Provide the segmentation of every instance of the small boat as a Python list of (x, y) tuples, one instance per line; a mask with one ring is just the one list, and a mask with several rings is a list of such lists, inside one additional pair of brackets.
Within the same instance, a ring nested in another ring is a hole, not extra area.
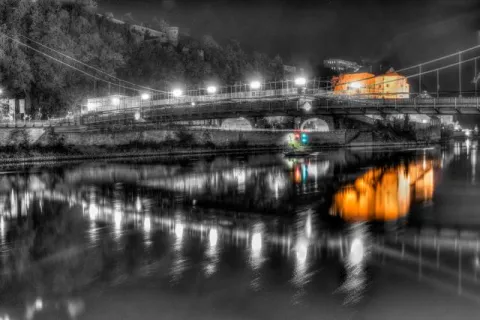
[(312, 153), (311, 152), (305, 149), (287, 149), (289, 150), (284, 150), (283, 153), (285, 157), (303, 157), (308, 156)]

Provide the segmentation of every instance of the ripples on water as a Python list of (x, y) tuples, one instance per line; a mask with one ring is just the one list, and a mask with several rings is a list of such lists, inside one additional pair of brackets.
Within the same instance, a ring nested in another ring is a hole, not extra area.
[[(0, 253), (2, 272), (2, 297), (8, 297), (9, 302), (26, 301), (38, 312), (64, 304), (66, 309), (83, 310), (83, 297), (88, 300), (89, 292), (105, 286), (134, 285), (150, 278), (149, 285), (160, 283), (187, 296), (192, 292), (210, 295), (218, 290), (232, 299), (249, 299), (250, 292), (255, 294), (268, 293), (272, 296), (287, 296), (289, 305), (309, 305), (316, 298), (341, 306), (360, 306), (380, 278), (375, 275), (387, 265), (404, 264), (405, 272), (434, 279), (441, 270), (453, 278), (443, 284), (472, 299), (478, 298), (476, 287), (465, 289), (463, 283), (477, 277), (478, 258), (477, 217), (460, 207), (472, 208), (480, 205), (480, 199), (472, 194), (479, 191), (476, 182), (477, 142), (454, 144), (452, 150), (419, 150), (400, 153), (380, 153), (345, 151), (319, 153), (315, 158), (287, 159), (277, 155), (260, 155), (237, 158), (217, 157), (184, 162), (122, 163), (90, 163), (49, 168), (31, 168), (1, 174), (0, 195)], [(444, 209), (446, 200), (459, 207), (455, 225)], [(459, 202), (447, 192), (460, 184), (466, 198)], [(232, 291), (220, 291), (223, 285)]]

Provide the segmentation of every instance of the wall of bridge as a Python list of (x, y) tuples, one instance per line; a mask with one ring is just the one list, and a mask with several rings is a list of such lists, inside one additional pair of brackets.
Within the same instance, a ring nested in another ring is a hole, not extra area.
[[(64, 139), (64, 143), (68, 145), (85, 146), (119, 146), (134, 143), (150, 143), (162, 145), (167, 142), (176, 141), (180, 130), (126, 130), (126, 131), (104, 133), (79, 131), (71, 132), (58, 132)], [(294, 131), (266, 131), (260, 130), (244, 131), (204, 130), (181, 130), (192, 137), (190, 143), (198, 145), (212, 144), (219, 147), (231, 146), (237, 144), (248, 146), (284, 146), (288, 144)], [(349, 129), (344, 129), (325, 132), (309, 132), (310, 145), (329, 145), (333, 146), (350, 145), (365, 145), (385, 143), (389, 141), (377, 141), (372, 131)], [(0, 147), (15, 144), (21, 144), (22, 134), (11, 134), (16, 130), (26, 130), (30, 144), (48, 145), (49, 142), (43, 128), (26, 128), (24, 129), (0, 129)], [(435, 141), (440, 139), (440, 130), (417, 130), (416, 135), (417, 141)], [(19, 141), (12, 141), (13, 136)]]
[[(232, 131), (210, 130), (188, 130), (187, 133), (192, 135), (192, 143), (201, 145), (209, 143), (212, 143), (216, 146), (221, 147), (238, 144), (244, 144), (248, 146), (284, 146), (288, 144), (289, 137), (292, 133), (281, 131)], [(174, 140), (179, 130), (152, 130), (150, 131), (136, 131), (109, 133), (83, 133), (79, 132), (69, 133), (63, 133), (66, 144), (81, 145), (108, 146), (123, 145), (136, 142), (141, 143), (156, 143), (160, 144)], [(346, 143), (346, 130), (339, 130), (327, 132), (317, 132), (309, 134), (311, 144), (320, 145), (342, 145)]]

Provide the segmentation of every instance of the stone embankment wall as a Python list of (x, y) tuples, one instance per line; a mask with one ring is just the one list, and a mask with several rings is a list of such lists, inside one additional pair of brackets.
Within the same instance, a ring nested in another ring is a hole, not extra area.
[[(285, 146), (291, 140), (293, 133), (284, 131), (236, 131), (202, 130), (170, 129), (172, 130), (129, 130), (113, 132), (69, 131), (58, 130), (56, 134), (63, 139), (63, 143), (67, 145), (86, 146), (116, 146), (137, 143), (164, 143), (170, 141), (177, 141), (179, 133), (190, 136), (187, 143), (201, 145), (209, 143), (219, 147), (234, 145), (239, 143), (249, 146)], [(370, 145), (383, 142), (375, 140), (372, 131), (346, 129), (327, 132), (315, 132), (309, 133), (310, 145), (340, 146), (349, 145)], [(50, 145), (49, 136), (46, 129), (40, 128), (5, 128), (0, 130), (0, 147), (19, 143), (27, 137), (29, 144)], [(436, 132), (428, 139), (429, 132), (419, 132), (420, 140), (436, 141), (437, 136)]]
[[(192, 136), (192, 143), (201, 144), (212, 143), (217, 146), (227, 146), (232, 144), (241, 143), (252, 146), (280, 146), (287, 145), (290, 138), (291, 133), (280, 131), (275, 132), (263, 131), (229, 131), (207, 130), (195, 130), (191, 131), (184, 131)], [(64, 133), (65, 141), (66, 144), (80, 145), (121, 145), (138, 142), (139, 143), (163, 143), (169, 140), (175, 140), (178, 130), (153, 130), (149, 131), (127, 132), (103, 133)], [(326, 145), (341, 145), (345, 144), (346, 130), (338, 130), (340, 131), (311, 133), (309, 135), (311, 144)]]

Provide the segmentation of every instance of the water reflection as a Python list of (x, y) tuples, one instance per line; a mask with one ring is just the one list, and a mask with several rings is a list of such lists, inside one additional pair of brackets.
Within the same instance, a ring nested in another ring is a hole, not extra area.
[[(248, 285), (250, 291), (272, 290), (271, 277), (292, 289), (291, 300), (294, 304), (307, 302), (314, 279), (330, 280), (331, 276), (320, 271), (332, 264), (343, 271), (342, 280), (329, 291), (344, 294), (344, 304), (357, 304), (365, 295), (369, 281), (368, 265), (373, 261), (374, 239), (389, 240), (389, 235), (375, 235), (363, 221), (380, 220), (386, 222), (407, 217), (414, 204), (434, 200), (434, 190), (440, 182), (439, 163), (447, 171), (451, 165), (453, 152), (445, 151), (437, 156), (422, 152), (388, 165), (380, 164), (366, 171), (360, 171), (365, 164), (351, 161), (351, 171), (344, 161), (338, 163), (330, 159), (267, 160), (254, 158), (251, 162), (233, 161), (225, 165), (202, 164), (203, 171), (194, 165), (173, 169), (166, 165), (142, 165), (135, 169), (126, 165), (68, 167), (53, 173), (48, 171), (24, 173), (21, 181), (16, 173), (1, 179), (10, 183), (11, 189), (0, 191), (0, 246), (12, 256), (21, 257), (18, 269), (27, 274), (32, 263), (53, 255), (63, 257), (28, 275), (35, 279), (47, 293), (60, 291), (66, 293), (89, 286), (98, 281), (110, 281), (141, 275), (146, 266), (161, 279), (165, 273), (173, 286), (188, 286), (208, 278), (212, 282), (222, 278), (226, 267), (235, 286)], [(256, 210), (229, 210), (228, 203), (253, 202), (252, 208), (284, 208), (289, 215), (256, 214)], [(334, 231), (325, 219), (329, 210), (351, 224), (347, 228)], [(476, 164), (476, 144), (472, 143), (468, 160), (473, 178)], [(185, 197), (196, 198), (201, 205), (192, 207)], [(23, 227), (28, 233), (19, 235), (17, 227)], [(331, 194), (326, 186), (338, 186)], [(466, 151), (459, 155), (463, 162), (467, 155)], [(211, 205), (214, 198), (221, 206)], [(18, 247), (18, 239), (27, 239)], [(397, 248), (389, 249), (400, 256)], [(69, 265), (68, 272), (59, 272)], [(49, 233), (41, 232), (48, 227)]]
[(368, 226), (364, 223), (355, 223), (350, 226), (349, 235), (350, 246), (349, 248), (348, 255), (345, 259), (345, 271), (346, 275), (343, 283), (337, 291), (341, 292), (345, 294), (344, 304), (348, 305), (357, 303), (362, 299), (366, 289), (368, 280), (366, 267), (370, 252), (370, 241), (368, 230)]
[(334, 197), (334, 203), (331, 209), (331, 214), (340, 216), (344, 219), (350, 221), (360, 221), (379, 220), (383, 221), (396, 220), (406, 215), (409, 211), (413, 199), (420, 202), (431, 200), (433, 196), (434, 186), (434, 173), (435, 161), (424, 159), (420, 161), (408, 164), (402, 164), (395, 167), (375, 168), (369, 170), (358, 178), (352, 183), (343, 188)]

